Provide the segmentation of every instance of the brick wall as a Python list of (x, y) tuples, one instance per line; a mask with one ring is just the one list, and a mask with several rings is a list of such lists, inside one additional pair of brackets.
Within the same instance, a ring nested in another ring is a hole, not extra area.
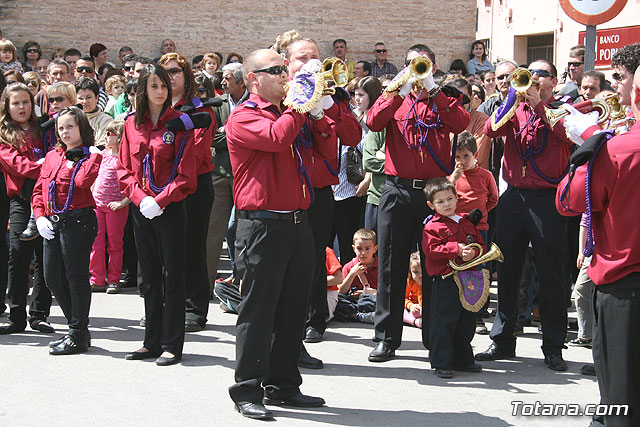
[[(244, 55), (257, 48), (271, 45), (277, 35), (293, 27), (305, 36), (313, 38), (319, 43), (321, 56), (329, 56), (332, 51), (331, 43), (336, 38), (346, 38), (349, 49), (348, 56), (356, 60), (373, 60), (372, 50), (375, 42), (384, 40), (389, 50), (389, 60), (398, 66), (402, 64), (405, 50), (414, 43), (426, 43), (435, 51), (440, 69), (446, 70), (454, 58), (468, 59), (469, 46), (475, 35), (476, 0), (372, 1), (359, 0), (349, 1), (329, 0), (316, 2), (287, 0), (243, 1), (224, 2), (199, 0), (185, 1), (114, 1), (95, 0), (82, 2), (58, 0), (2, 0), (0, 4), (0, 27), (5, 38), (12, 40), (19, 50), (26, 40), (33, 39), (42, 45), (45, 55), (49, 57), (54, 48), (76, 47), (85, 54), (93, 42), (101, 42), (109, 48), (109, 61), (117, 61), (117, 50), (123, 45), (129, 45), (138, 53), (153, 57), (159, 56), (161, 40), (167, 38), (174, 40), (178, 51), (188, 57), (214, 50), (226, 55), (232, 50)], [(456, 22), (451, 22), (451, 17), (457, 17)]]

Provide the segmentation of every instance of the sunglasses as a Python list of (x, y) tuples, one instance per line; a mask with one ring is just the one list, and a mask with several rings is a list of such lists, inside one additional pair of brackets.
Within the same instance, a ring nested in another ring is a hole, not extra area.
[(510, 74), (501, 74), (503, 75), (499, 75), (495, 77), (497, 81), (498, 80), (501, 81), (506, 79), (508, 78)]
[(76, 69), (79, 73), (85, 72), (88, 73), (93, 73), (93, 68), (86, 66), (80, 66), (76, 67)]
[(273, 75), (279, 75), (282, 73), (288, 74), (288, 70), (287, 66), (282, 65), (276, 65), (278, 66), (273, 66), (253, 71), (255, 72), (253, 73), (257, 73), (264, 72)]
[(582, 64), (583, 66), (583, 62), (569, 62), (568, 65), (569, 68), (573, 66), (573, 67), (577, 67), (576, 68), (581, 66)]
[(40, 51), (38, 49), (34, 48), (30, 48), (25, 51), (28, 53), (40, 53)]
[(612, 78), (617, 82), (622, 82), (626, 77), (626, 75), (624, 76), (617, 72), (616, 72), (612, 74)]
[(173, 78), (175, 77), (183, 71), (181, 68), (178, 67), (169, 69), (166, 70), (169, 76)]
[(63, 102), (66, 98), (62, 96), (57, 96), (59, 97), (49, 97), (48, 100), (49, 104), (53, 104), (55, 102), (59, 103)]
[(483, 94), (479, 91), (473, 91), (473, 95), (479, 97), (483, 96), (481, 95)]
[(35, 80), (26, 80), (25, 82), (27, 86), (38, 86), (38, 82)]
[(552, 77), (552, 75), (549, 71), (538, 69), (530, 69), (528, 70), (532, 75), (534, 74), (536, 74), (540, 77)]
[(128, 72), (134, 70), (134, 66), (124, 66), (123, 69), (123, 71)]
[(375, 52), (378, 53), (386, 53), (387, 51), (387, 49), (376, 49)]
[(206, 93), (208, 92), (206, 88), (202, 87), (201, 87), (196, 90), (200, 93)]

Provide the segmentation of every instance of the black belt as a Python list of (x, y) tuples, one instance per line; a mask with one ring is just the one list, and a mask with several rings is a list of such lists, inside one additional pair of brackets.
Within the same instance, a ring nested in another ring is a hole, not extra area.
[(294, 224), (298, 224), (307, 219), (307, 210), (297, 210), (292, 212), (282, 213), (275, 212), (264, 210), (257, 210), (253, 211), (249, 210), (239, 210), (235, 212), (238, 219), (270, 219), (286, 221), (293, 222)]
[(427, 180), (414, 179), (415, 180), (400, 178), (395, 176), (387, 175), (387, 180), (405, 187), (416, 189), (420, 189), (421, 190), (425, 188)]
[(86, 208), (81, 208), (67, 211), (67, 212), (60, 214), (55, 214), (47, 216), (51, 222), (56, 223), (65, 219), (68, 218), (78, 217), (86, 215), (94, 211), (93, 207), (84, 207)]

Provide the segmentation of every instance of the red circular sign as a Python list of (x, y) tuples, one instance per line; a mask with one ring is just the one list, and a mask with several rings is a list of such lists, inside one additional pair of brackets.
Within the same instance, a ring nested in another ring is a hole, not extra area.
[(597, 1), (587, 0), (559, 0), (560, 5), (566, 14), (576, 22), (586, 25), (598, 25), (609, 21), (619, 14), (627, 3), (627, 0), (601, 0)]

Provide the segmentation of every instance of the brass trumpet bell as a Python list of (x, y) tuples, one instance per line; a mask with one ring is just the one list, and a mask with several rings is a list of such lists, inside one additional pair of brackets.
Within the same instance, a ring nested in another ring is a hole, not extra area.
[(433, 65), (430, 59), (426, 56), (417, 56), (412, 59), (408, 67), (399, 73), (386, 88), (384, 92), (393, 92), (399, 90), (409, 79), (413, 78), (419, 82), (415, 85), (420, 89), (422, 86), (420, 81), (432, 73)]
[[(593, 111), (594, 109), (599, 111), (598, 123), (602, 123), (608, 120), (611, 112), (611, 108), (608, 103), (600, 99), (593, 99), (591, 100), (575, 104), (572, 106), (581, 112), (585, 113)], [(554, 109), (545, 108), (545, 113), (547, 121), (551, 127), (554, 127), (560, 119), (570, 114), (569, 110), (566, 110), (565, 103), (558, 108)]]
[(486, 253), (483, 253), (482, 246), (477, 243), (473, 243), (468, 246), (476, 247), (480, 251), (480, 255), (473, 259), (465, 263), (458, 265), (454, 260), (450, 260), (449, 264), (453, 270), (453, 271), (441, 277), (446, 278), (452, 275), (457, 271), (462, 271), (480, 265), (489, 261), (495, 260), (499, 262), (504, 262), (504, 257), (501, 251), (497, 245), (493, 242), (490, 248)]
[(540, 83), (538, 80), (533, 79), (532, 75), (528, 69), (522, 68), (518, 68), (512, 72), (510, 76), (510, 83), (511, 85), (518, 93), (525, 92), (533, 85), (539, 89)]
[(335, 89), (328, 87), (328, 82), (333, 81), (335, 86), (342, 87), (346, 86), (348, 82), (347, 68), (345, 62), (336, 57), (329, 57), (323, 61), (321, 69), (317, 74), (323, 78), (327, 84), (327, 87), (324, 92), (325, 95), (335, 93)]

